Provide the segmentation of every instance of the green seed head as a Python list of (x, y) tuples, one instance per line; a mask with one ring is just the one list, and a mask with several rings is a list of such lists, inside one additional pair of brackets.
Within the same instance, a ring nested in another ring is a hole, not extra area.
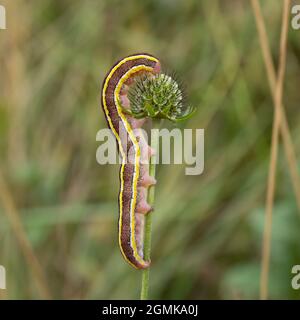
[(190, 116), (194, 110), (193, 108), (183, 106), (183, 100), (182, 93), (178, 86), (177, 82), (173, 80), (170, 76), (163, 74), (159, 74), (151, 77), (147, 76), (142, 77), (138, 77), (130, 87), (128, 93), (128, 98), (130, 102), (130, 106), (129, 113), (136, 118), (150, 117), (153, 118), (168, 119), (174, 121), (184, 120)]

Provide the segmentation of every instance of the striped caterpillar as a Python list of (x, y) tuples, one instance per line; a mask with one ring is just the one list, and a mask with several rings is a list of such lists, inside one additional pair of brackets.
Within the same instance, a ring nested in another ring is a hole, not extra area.
[[(119, 151), (122, 157), (122, 161), (120, 172), (119, 213), (119, 244), (121, 252), (126, 261), (132, 266), (138, 269), (144, 269), (150, 266), (150, 261), (145, 261), (143, 257), (143, 229), (144, 215), (153, 210), (147, 202), (147, 188), (156, 183), (155, 179), (149, 175), (148, 165), (141, 163), (141, 157), (145, 155), (150, 158), (152, 153), (151, 149), (143, 138), (139, 133), (139, 129), (143, 125), (145, 118), (137, 119), (124, 112), (124, 107), (129, 107), (130, 103), (127, 95), (128, 89), (134, 78), (141, 75), (152, 76), (160, 73), (160, 63), (158, 59), (148, 54), (136, 54), (124, 58), (115, 64), (108, 73), (104, 80), (102, 90), (102, 105), (107, 122), (115, 137), (118, 143)], [(130, 157), (134, 161), (128, 161)]]

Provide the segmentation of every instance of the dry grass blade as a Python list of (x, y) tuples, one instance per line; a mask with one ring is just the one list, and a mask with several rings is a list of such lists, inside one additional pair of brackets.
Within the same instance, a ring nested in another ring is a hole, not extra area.
[[(260, 281), (260, 299), (268, 299), (268, 282), (271, 246), (272, 214), (274, 201), (274, 196), (276, 181), (276, 172), (278, 148), (279, 128), (282, 117), (281, 107), (282, 103), (283, 87), (286, 65), (287, 36), (288, 28), (288, 21), (290, 4), (290, 0), (285, 0), (284, 2), (282, 24), (281, 30), (280, 49), (278, 75), (278, 77), (275, 88), (275, 97), (274, 102), (275, 108), (273, 122), (271, 148), (271, 153), (269, 171), (268, 181), (266, 202), (265, 223), (263, 239), (262, 256), (261, 283)], [(254, 8), (259, 4), (253, 0)], [(268, 63), (270, 66), (270, 61)]]
[[(288, 162), (288, 166), (290, 173), (291, 179), (293, 186), (299, 213), (300, 213), (300, 182), (295, 151), (294, 148), (286, 115), (284, 106), (282, 103), (280, 106), (280, 127), (281, 135), (283, 140), (283, 144), (286, 156)], [(266, 69), (268, 78), (269, 85), (271, 90), (273, 100), (275, 106), (276, 79), (276, 74), (274, 64), (272, 60), (271, 52), (268, 40), (266, 29), (259, 2), (258, 0), (251, 0), (255, 17), (261, 48)]]
[(28, 239), (22, 224), (18, 215), (18, 213), (12, 197), (10, 192), (3, 177), (1, 170), (0, 172), (0, 200), (2, 204), (5, 213), (11, 225), (13, 231), (30, 269), (33, 277), (35, 279), (37, 288), (39, 290), (40, 296), (44, 299), (50, 299), (51, 296), (47, 286), (43, 272), (39, 262)]

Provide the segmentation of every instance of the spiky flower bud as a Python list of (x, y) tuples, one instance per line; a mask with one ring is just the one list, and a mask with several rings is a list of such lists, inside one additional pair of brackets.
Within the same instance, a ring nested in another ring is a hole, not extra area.
[(130, 113), (136, 118), (150, 117), (153, 118), (168, 119), (174, 121), (179, 121), (187, 118), (193, 113), (194, 109), (190, 107), (185, 108), (183, 105), (183, 100), (182, 93), (176, 81), (169, 76), (164, 74), (159, 74), (154, 76), (148, 76), (138, 77), (130, 87), (128, 93), (128, 98), (130, 102)]

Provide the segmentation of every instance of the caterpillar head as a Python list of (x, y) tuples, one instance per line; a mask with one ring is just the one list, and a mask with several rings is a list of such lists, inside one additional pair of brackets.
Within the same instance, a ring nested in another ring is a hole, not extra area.
[(195, 109), (191, 107), (184, 107), (182, 91), (180, 89), (176, 81), (169, 76), (164, 74), (156, 74), (151, 76), (147, 75), (136, 77), (130, 86), (127, 95), (127, 97), (130, 103), (128, 108), (123, 110), (138, 119), (148, 117), (162, 119), (166, 119), (177, 122), (188, 118), (194, 113)]

